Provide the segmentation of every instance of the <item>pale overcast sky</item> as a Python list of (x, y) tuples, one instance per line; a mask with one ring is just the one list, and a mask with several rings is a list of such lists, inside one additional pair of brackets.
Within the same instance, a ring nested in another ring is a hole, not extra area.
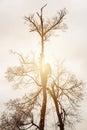
[[(47, 3), (48, 4), (44, 11), (45, 13), (45, 17), (50, 17), (56, 14), (57, 11), (61, 9), (66, 8), (67, 9), (67, 13), (65, 21), (69, 29), (65, 32), (58, 32), (58, 36), (54, 37), (51, 38), (49, 42), (46, 46), (45, 50), (48, 56), (48, 59), (51, 58), (49, 55), (53, 56), (52, 57), (52, 58), (65, 59), (67, 65), (71, 71), (75, 72), (76, 75), (84, 81), (86, 82), (87, 80), (87, 35), (87, 1), (85, 0), (35, 0), (0, 0), (0, 46), (1, 44), (0, 51), (0, 111), (4, 110), (3, 109), (3, 103), (13, 96), (20, 91), (13, 92), (11, 86), (4, 77), (6, 69), (10, 66), (15, 64), (16, 65), (17, 60), (15, 56), (13, 56), (9, 55), (9, 51), (10, 49), (15, 50), (19, 52), (23, 52), (25, 54), (29, 53), (30, 49), (34, 51), (39, 48), (37, 48), (37, 43), (39, 46), (39, 41), (36, 36), (37, 35), (31, 34), (29, 32), (28, 27), (25, 23), (24, 18), (25, 15), (29, 16), (28, 15), (38, 11), (43, 5)], [(82, 108), (83, 120), (81, 124), (77, 125), (77, 130), (87, 130), (87, 110), (86, 112), (87, 106), (87, 97), (85, 96), (86, 98), (84, 102), (83, 104), (82, 102)], [(48, 50), (49, 47), (49, 52)]]

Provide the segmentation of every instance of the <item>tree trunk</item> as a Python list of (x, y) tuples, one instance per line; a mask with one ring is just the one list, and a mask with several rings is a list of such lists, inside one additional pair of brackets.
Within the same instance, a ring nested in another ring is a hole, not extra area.
[(44, 52), (44, 38), (43, 25), (43, 13), (42, 15), (43, 11), (43, 8), (45, 7), (42, 7), (41, 10), (41, 14), (40, 18), (41, 24), (41, 30), (42, 28), (41, 33), (41, 55), (40, 59), (41, 61), (40, 62), (41, 68), (40, 72), (41, 71), (40, 73), (42, 86), (43, 90), (43, 98), (41, 112), (40, 119), (39, 128), (40, 130), (44, 130), (45, 124), (45, 119), (46, 111), (47, 97), (46, 88), (47, 80), (47, 76), (45, 72), (42, 70), (44, 69), (43, 66)]
[(61, 113), (60, 114), (59, 109), (57, 101), (55, 97), (54, 96), (54, 100), (53, 98), (55, 106), (57, 115), (59, 122), (58, 127), (59, 125), (60, 130), (64, 130), (64, 124), (62, 120)]
[(60, 130), (64, 130), (64, 122), (62, 120), (61, 113), (59, 112), (59, 108), (57, 98), (55, 94), (54, 88), (52, 88), (53, 93), (50, 93), (55, 105), (56, 111), (56, 112), (58, 119), (59, 123), (58, 121), (58, 125), (60, 129)]
[(44, 73), (42, 73), (41, 78), (43, 90), (43, 98), (41, 112), (40, 119), (39, 128), (40, 130), (44, 130), (45, 124), (45, 119), (46, 111), (47, 97), (46, 88), (47, 78), (46, 80), (47, 76), (46, 78)]

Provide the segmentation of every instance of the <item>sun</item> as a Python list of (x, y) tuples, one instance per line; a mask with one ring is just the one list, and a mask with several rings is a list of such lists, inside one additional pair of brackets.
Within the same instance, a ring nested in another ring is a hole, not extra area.
[(51, 51), (51, 47), (50, 46), (48, 47), (46, 43), (46, 47), (45, 45), (44, 49), (45, 47), (44, 52), (44, 62), (46, 62), (47, 64), (47, 62), (51, 63), (52, 59)]

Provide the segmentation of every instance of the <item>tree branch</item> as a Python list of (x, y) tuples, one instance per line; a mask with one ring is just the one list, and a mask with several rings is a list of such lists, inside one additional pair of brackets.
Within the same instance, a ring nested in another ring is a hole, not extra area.
[(41, 37), (41, 34), (39, 30), (38, 25), (36, 25), (36, 19), (35, 21), (33, 17), (26, 17), (25, 15), (25, 20), (30, 22), (32, 26), (33, 25), (32, 29), (31, 30), (31, 31), (35, 31), (36, 30), (39, 34)]
[(55, 27), (57, 27), (62, 21), (65, 15), (66, 14), (64, 10), (61, 10), (60, 14), (59, 12), (60, 17), (59, 18), (55, 17), (58, 19), (54, 21), (53, 25), (50, 26), (52, 27), (50, 27), (44, 32), (44, 36), (49, 32), (56, 29)]

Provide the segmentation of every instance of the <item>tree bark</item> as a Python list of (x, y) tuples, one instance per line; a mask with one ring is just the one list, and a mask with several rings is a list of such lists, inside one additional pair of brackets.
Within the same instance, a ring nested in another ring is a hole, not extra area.
[(59, 123), (58, 121), (58, 125), (60, 129), (60, 130), (64, 130), (64, 122), (62, 121), (61, 112), (60, 114), (58, 103), (57, 98), (55, 94), (54, 88), (52, 88), (52, 94), (50, 90), (50, 93), (52, 98), (56, 109), (56, 113), (58, 118)]
[(59, 125), (60, 130), (64, 130), (64, 124), (62, 120), (61, 113), (60, 114), (59, 109), (57, 101), (55, 97), (54, 96), (54, 100), (53, 98), (55, 106), (57, 115), (59, 122), (58, 127)]
[(43, 11), (43, 8), (45, 7), (42, 7), (41, 10), (41, 14), (40, 18), (41, 24), (41, 30), (42, 28), (41, 33), (41, 58), (40, 56), (41, 62), (40, 60), (41, 64), (40, 62), (41, 67), (40, 74), (41, 80), (43, 91), (43, 98), (41, 112), (40, 119), (39, 128), (40, 130), (44, 130), (45, 124), (45, 119), (46, 111), (47, 97), (46, 88), (47, 80), (47, 76), (45, 72), (42, 70), (44, 69), (43, 66), (44, 52), (44, 41), (43, 28), (43, 16), (42, 18), (43, 14), (42, 15)]
[(47, 99), (46, 86), (47, 81), (47, 77), (42, 71), (41, 78), (43, 90), (43, 98), (41, 112), (40, 119), (39, 128), (40, 130), (44, 130), (45, 125), (45, 121), (46, 109)]

